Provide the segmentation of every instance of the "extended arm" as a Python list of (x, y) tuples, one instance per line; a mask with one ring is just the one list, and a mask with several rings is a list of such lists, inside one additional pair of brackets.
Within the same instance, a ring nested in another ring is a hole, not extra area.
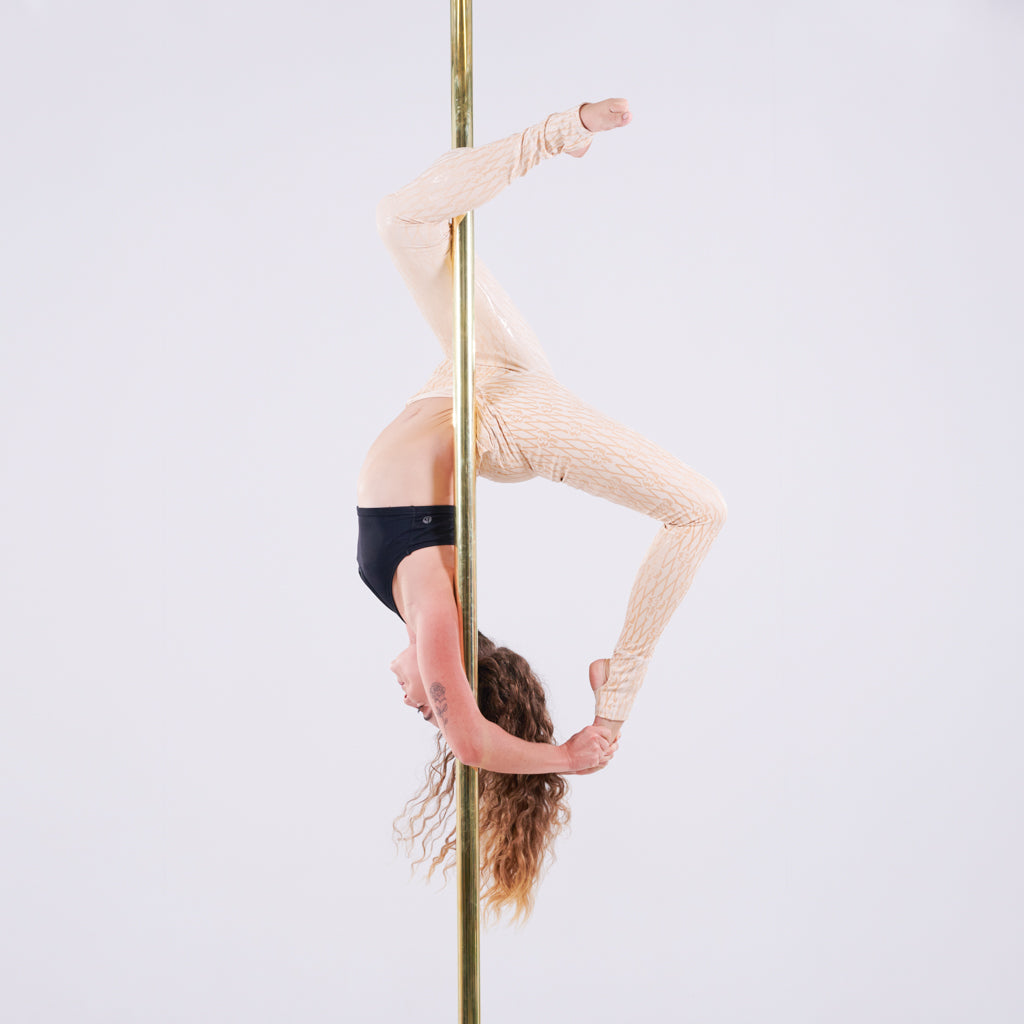
[(462, 664), (458, 613), (453, 600), (443, 602), (434, 600), (416, 619), (413, 628), (417, 638), (417, 661), (433, 715), (452, 751), (464, 764), (502, 773), (525, 774), (574, 773), (600, 767), (610, 759), (615, 749), (611, 736), (595, 726), (588, 726), (562, 745), (529, 742), (515, 737), (483, 717), (476, 703)]

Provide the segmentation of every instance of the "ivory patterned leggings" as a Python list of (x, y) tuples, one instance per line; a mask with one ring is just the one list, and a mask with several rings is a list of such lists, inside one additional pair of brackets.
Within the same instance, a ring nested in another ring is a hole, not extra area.
[[(596, 693), (597, 714), (607, 719), (625, 721), (645, 675), (656, 644), (725, 519), (725, 501), (712, 483), (649, 441), (587, 405), (559, 383), (533, 332), (486, 268), (477, 261), (475, 283), (476, 389), (479, 474), (490, 480), (510, 483), (538, 476), (561, 482), (651, 516), (663, 524), (642, 563), (630, 594), (625, 622), (612, 656), (608, 682)], [(574, 108), (500, 141), (472, 149), (451, 150), (411, 183), (379, 202), (378, 227), (395, 263), (441, 345), (445, 359), (413, 400), (452, 394), (452, 317), (451, 220), (491, 199), (542, 160), (566, 151), (582, 156), (592, 138)]]

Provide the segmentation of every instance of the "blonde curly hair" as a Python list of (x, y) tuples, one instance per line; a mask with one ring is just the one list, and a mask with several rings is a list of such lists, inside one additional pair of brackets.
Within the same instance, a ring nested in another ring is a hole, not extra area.
[[(537, 884), (553, 854), (554, 839), (567, 827), (571, 813), (567, 804), (568, 782), (559, 774), (510, 774), (479, 770), (479, 813), (481, 904), (492, 919), (510, 910), (513, 920), (525, 920), (532, 911)], [(544, 687), (524, 658), (506, 647), (498, 647), (482, 633), (478, 634), (478, 701), (483, 716), (516, 737), (536, 743), (553, 743), (554, 728), (546, 706)], [(428, 881), (439, 868), (445, 880), (455, 861), (456, 830), (454, 818), (456, 761), (439, 731), (435, 756), (427, 767), (424, 785), (408, 802), (394, 824), (396, 841), (411, 855), (420, 850), (413, 867), (429, 862)]]

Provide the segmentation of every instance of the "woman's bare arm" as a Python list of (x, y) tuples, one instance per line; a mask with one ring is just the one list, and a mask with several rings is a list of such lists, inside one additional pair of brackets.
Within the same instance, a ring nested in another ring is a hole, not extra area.
[(416, 616), (412, 627), (416, 635), (418, 665), (434, 718), (454, 754), (462, 763), (496, 772), (522, 774), (569, 773), (580, 772), (603, 766), (613, 756), (616, 746), (608, 730), (591, 724), (560, 745), (531, 742), (517, 738), (483, 717), (477, 705), (463, 667), (461, 652), (461, 631), (454, 599), (430, 601)]

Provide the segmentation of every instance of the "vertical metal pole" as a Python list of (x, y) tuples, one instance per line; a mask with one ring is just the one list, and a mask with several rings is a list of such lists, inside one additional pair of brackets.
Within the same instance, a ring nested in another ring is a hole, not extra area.
[[(452, 246), (453, 286), (453, 327), (456, 535), (457, 566), (456, 584), (462, 619), (464, 664), (475, 696), (477, 691), (476, 554), (475, 505), (476, 464), (474, 342), (474, 248), (473, 215), (471, 211), (454, 222)], [(456, 779), (459, 976), (459, 1024), (480, 1024), (478, 792), (477, 769), (459, 764)], [(472, 147), (472, 0), (451, 0), (452, 148)]]

